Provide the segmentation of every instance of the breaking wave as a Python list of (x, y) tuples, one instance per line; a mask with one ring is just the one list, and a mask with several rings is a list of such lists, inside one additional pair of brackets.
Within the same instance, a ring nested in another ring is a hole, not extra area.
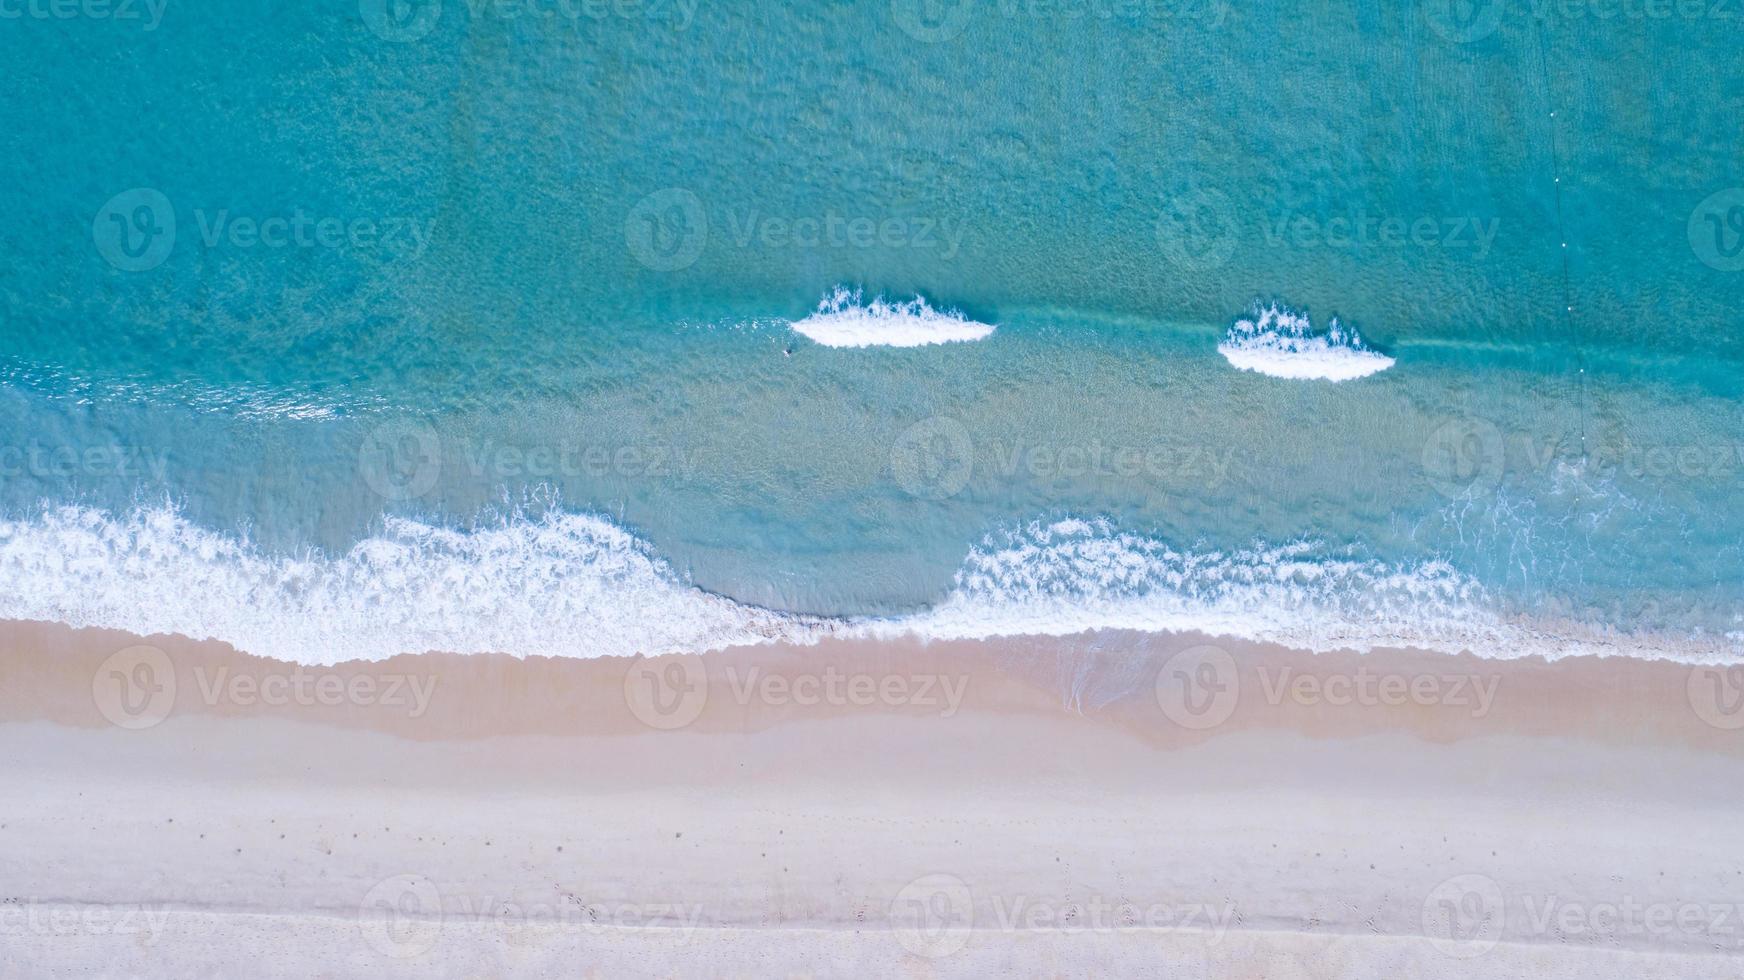
[(982, 340), (993, 334), (995, 326), (970, 320), (956, 310), (935, 311), (922, 296), (906, 302), (888, 302), (880, 297), (864, 303), (861, 291), (838, 287), (831, 295), (823, 298), (814, 314), (792, 324), (795, 331), (824, 346), (843, 348), (854, 348), (878, 346), (911, 347)]
[(1395, 360), (1366, 347), (1359, 334), (1333, 319), (1324, 333), (1315, 333), (1308, 317), (1276, 305), (1258, 307), (1250, 318), (1236, 321), (1217, 350), (1236, 368), (1281, 378), (1301, 380), (1314, 379), (1341, 382), (1369, 376), (1394, 366)]
[(969, 551), (948, 594), (931, 608), (901, 616), (836, 618), (800, 615), (740, 603), (692, 586), (644, 542), (601, 516), (556, 513), (458, 531), (398, 518), (342, 554), (269, 555), (246, 539), (200, 528), (170, 508), (144, 508), (119, 516), (74, 505), (0, 523), (0, 617), (220, 640), (250, 653), (291, 662), (322, 664), (431, 651), (581, 657), (698, 652), (774, 642), (809, 644), (827, 637), (962, 639), (1111, 630), (1198, 632), (1315, 650), (1406, 647), (1490, 657), (1620, 655), (1702, 662), (1737, 659), (1738, 638), (1636, 634), (1501, 615), (1478, 583), (1444, 562), (1389, 563), (1305, 541), (1228, 551), (1183, 550), (1156, 539), (1120, 531), (1104, 520), (1039, 521), (997, 531)]

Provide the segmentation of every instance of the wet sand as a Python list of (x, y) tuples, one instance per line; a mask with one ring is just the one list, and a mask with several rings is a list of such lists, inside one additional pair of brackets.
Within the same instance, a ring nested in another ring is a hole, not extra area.
[(221, 644), (16, 622), (1, 629), (0, 974), (436, 976), (910, 975), (915, 976), (1736, 976), (1744, 964), (1744, 846), (1735, 829), (1744, 795), (1744, 677), (1672, 664), (1621, 659), (1499, 660), (1398, 651), (1321, 655), (1191, 636), (1106, 635), (955, 643), (833, 643), (652, 660), (423, 655), (313, 669), (248, 656)]

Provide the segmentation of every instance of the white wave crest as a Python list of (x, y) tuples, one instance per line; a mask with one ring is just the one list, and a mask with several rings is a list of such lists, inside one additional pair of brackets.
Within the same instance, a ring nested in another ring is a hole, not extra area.
[(956, 310), (936, 311), (921, 296), (906, 302), (888, 302), (881, 297), (863, 304), (861, 291), (838, 287), (831, 295), (824, 298), (814, 313), (792, 325), (795, 331), (824, 346), (843, 348), (855, 348), (875, 346), (910, 347), (981, 340), (991, 335), (997, 327), (970, 320)]
[(1312, 379), (1340, 382), (1368, 376), (1393, 367), (1394, 359), (1367, 348), (1357, 332), (1332, 319), (1325, 333), (1315, 333), (1308, 317), (1274, 304), (1257, 308), (1251, 318), (1236, 321), (1217, 350), (1236, 368), (1281, 378), (1301, 380)]
[(748, 606), (690, 587), (633, 535), (596, 516), (555, 514), (462, 532), (400, 519), (388, 520), (383, 534), (359, 542), (343, 555), (273, 556), (243, 540), (202, 529), (170, 509), (143, 509), (116, 520), (97, 510), (68, 506), (46, 511), (33, 520), (0, 522), (0, 617), (222, 640), (250, 653), (293, 662), (324, 664), (430, 651), (583, 657), (699, 651), (774, 641), (809, 642), (829, 623)]
[(940, 640), (1029, 635), (1069, 635), (1098, 630), (1207, 634), (1275, 644), (1317, 652), (1406, 648), (1500, 659), (1528, 657), (1623, 656), (1697, 663), (1737, 662), (1744, 654), (1735, 639), (1701, 634), (1629, 632), (1582, 622), (1504, 615), (1478, 582), (1441, 560), (1402, 564), (1357, 557), (1306, 541), (1223, 552), (1180, 550), (1154, 538), (1120, 532), (1105, 520), (1068, 520), (1032, 523), (990, 535), (967, 556), (949, 596), (928, 611), (899, 619), (859, 624), (873, 636), (909, 634)]
[(1411, 648), (1495, 658), (1622, 655), (1696, 663), (1735, 662), (1744, 654), (1736, 637), (1627, 633), (1587, 624), (1501, 616), (1479, 584), (1442, 561), (1394, 565), (1300, 542), (1225, 552), (1180, 550), (1153, 538), (1120, 532), (1104, 520), (1037, 522), (992, 534), (969, 552), (948, 595), (931, 609), (904, 616), (833, 618), (797, 615), (744, 604), (693, 587), (632, 534), (597, 516), (556, 513), (459, 532), (398, 518), (342, 555), (271, 556), (245, 540), (199, 528), (171, 509), (142, 509), (117, 519), (93, 509), (66, 505), (25, 520), (0, 522), (0, 619), (36, 620), (223, 641), (253, 654), (311, 665), (432, 651), (582, 657), (699, 652), (772, 642), (807, 644), (828, 638), (956, 640), (1025, 635), (1067, 636), (1090, 631), (1195, 632), (1319, 651)]
[(1365, 651), (1381, 645), (1424, 645), (1453, 652), (1497, 643), (1505, 632), (1478, 584), (1442, 561), (1406, 566), (1333, 555), (1314, 543), (1302, 542), (1227, 552), (1178, 550), (1153, 538), (1118, 532), (1106, 521), (1070, 520), (1034, 523), (992, 535), (970, 553), (956, 579), (956, 587), (942, 603), (902, 624), (911, 631), (943, 637), (984, 637), (1021, 634), (1068, 634), (1097, 629), (1210, 633), (1317, 650), (1350, 649)]

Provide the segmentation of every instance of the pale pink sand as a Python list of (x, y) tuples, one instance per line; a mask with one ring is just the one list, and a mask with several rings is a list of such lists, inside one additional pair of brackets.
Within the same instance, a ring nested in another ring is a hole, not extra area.
[[(1324, 657), (1183, 636), (767, 648), (665, 662), (424, 656), (310, 671), (240, 655), (221, 645), (14, 623), (0, 632), (0, 975), (642, 976), (1735, 977), (1744, 974), (1743, 740), (1723, 676), (1639, 661), (1509, 662), (1397, 652)], [(1182, 672), (1213, 685), (1186, 691)], [(1223, 652), (1178, 655), (1211, 641)]]

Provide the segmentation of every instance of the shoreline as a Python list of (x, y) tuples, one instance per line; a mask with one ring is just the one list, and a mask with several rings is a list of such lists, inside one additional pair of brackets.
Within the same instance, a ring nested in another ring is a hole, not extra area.
[[(1208, 635), (1106, 631), (1062, 637), (1042, 636), (953, 641), (828, 639), (805, 645), (777, 643), (655, 658), (514, 656), (431, 652), (327, 665), (292, 663), (240, 652), (225, 643), (38, 622), (0, 621), (0, 646), (10, 682), (0, 688), (0, 721), (42, 720), (71, 725), (146, 728), (181, 715), (265, 716), (435, 740), (517, 735), (608, 735), (686, 729), (701, 732), (753, 731), (845, 711), (948, 718), (965, 710), (1073, 716), (1163, 745), (1190, 744), (1220, 734), (1257, 728), (1330, 738), (1395, 728), (1434, 742), (1497, 734), (1559, 734), (1634, 746), (1646, 740), (1744, 756), (1744, 707), (1733, 696), (1744, 669), (1626, 657), (1490, 658), (1407, 649), (1320, 653)], [(149, 704), (132, 672), (145, 669), (145, 683), (170, 682)], [(677, 696), (679, 687), (696, 689), (680, 700), (656, 704), (655, 695)], [(1183, 673), (1193, 673), (1205, 691), (1183, 689)], [(1172, 671), (1175, 686), (1159, 690), (1158, 674)], [(110, 690), (98, 697), (98, 674), (107, 673)], [(1196, 695), (1211, 696), (1200, 712), (1187, 702)]]
[(33, 623), (0, 625), (7, 674), (0, 690), (1, 881), (0, 972), (69, 968), (123, 974), (174, 965), (191, 974), (221, 974), (283, 958), (308, 972), (462, 976), (536, 971), (624, 976), (776, 968), (797, 974), (1095, 975), (1157, 968), (1264, 977), (1409, 976), (1725, 977), (1744, 955), (1744, 847), (1734, 832), (1744, 788), (1744, 718), (1697, 699), (1705, 669), (1645, 660), (1504, 661), (1397, 651), (1328, 656), (1189, 636), (1117, 635), (933, 644), (840, 642), (645, 660), (418, 655), (321, 669), (250, 657), (218, 644)]
[[(343, 549), (297, 558), (193, 521), (172, 504), (112, 511), (78, 505), (49, 506), (7, 525), (9, 546), (0, 569), (35, 587), (16, 590), (4, 607), (8, 619), (57, 621), (159, 636), (188, 631), (282, 660), (323, 664), (388, 659), (412, 650), (566, 658), (590, 632), (589, 655), (688, 654), (817, 642), (944, 643), (1062, 638), (1093, 633), (1208, 634), (1323, 653), (1417, 650), (1457, 656), (1476, 650), (1495, 659), (1613, 657), (1715, 666), (1742, 662), (1744, 634), (1714, 629), (1711, 610), (1680, 615), (1684, 627), (1629, 628), (1568, 613), (1510, 613), (1473, 578), (1439, 558), (1385, 562), (1314, 542), (1256, 543), (1227, 553), (1180, 551), (1159, 538), (1123, 532), (1108, 519), (1068, 517), (996, 522), (937, 572), (954, 576), (949, 591), (890, 615), (796, 612), (696, 586), (636, 530), (600, 513), (567, 511), (532, 502), (452, 526), (374, 513)], [(1117, 570), (1124, 584), (1112, 589), (1101, 577)], [(432, 602), (452, 611), (431, 616)], [(392, 571), (375, 564), (388, 553)]]

